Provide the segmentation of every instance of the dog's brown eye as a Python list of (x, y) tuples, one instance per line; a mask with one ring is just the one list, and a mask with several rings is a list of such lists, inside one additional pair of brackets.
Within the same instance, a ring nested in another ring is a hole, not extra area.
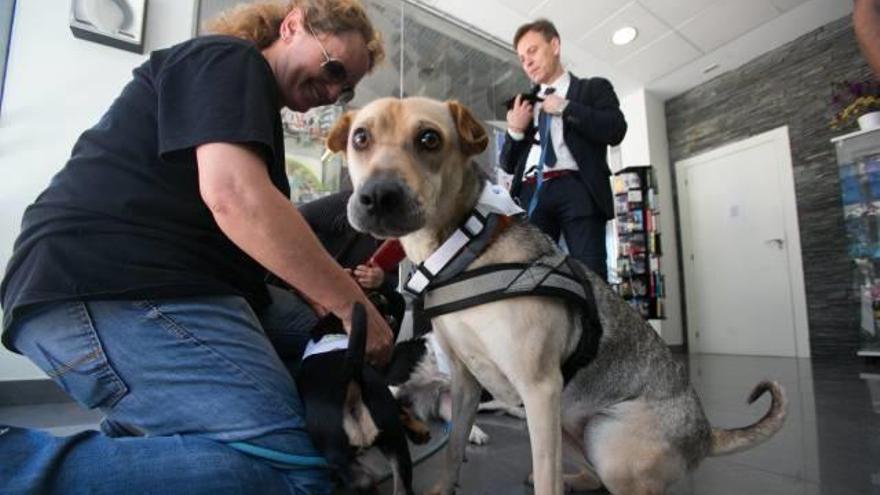
[(352, 135), (352, 144), (355, 150), (361, 150), (366, 149), (369, 144), (370, 138), (369, 134), (366, 129), (360, 128), (354, 131)]
[(435, 130), (425, 130), (418, 135), (417, 140), (417, 144), (423, 149), (431, 151), (438, 150), (442, 142), (441, 136)]

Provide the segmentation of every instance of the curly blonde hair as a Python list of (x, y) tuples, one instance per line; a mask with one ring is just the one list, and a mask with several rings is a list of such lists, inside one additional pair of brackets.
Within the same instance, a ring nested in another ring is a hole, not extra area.
[(335, 34), (352, 31), (360, 33), (366, 41), (366, 45), (370, 58), (370, 69), (383, 62), (385, 55), (381, 34), (374, 28), (359, 0), (288, 0), (283, 2), (271, 1), (238, 5), (205, 24), (205, 31), (214, 34), (224, 34), (251, 41), (260, 49), (266, 48), (279, 38), (281, 22), (293, 9), (301, 9), (311, 28), (317, 32)]

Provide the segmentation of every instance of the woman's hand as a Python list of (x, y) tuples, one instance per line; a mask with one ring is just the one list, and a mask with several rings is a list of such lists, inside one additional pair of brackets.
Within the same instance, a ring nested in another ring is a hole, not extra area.
[(381, 286), (384, 280), (385, 275), (383, 270), (377, 266), (369, 264), (365, 265), (359, 265), (353, 270), (353, 275), (361, 287), (369, 289), (375, 289)]
[(268, 175), (266, 165), (260, 155), (246, 146), (229, 143), (207, 143), (196, 148), (201, 196), (223, 233), (240, 248), (269, 271), (299, 290), (319, 315), (329, 311), (339, 317), (347, 331), (350, 331), (352, 306), (355, 301), (363, 303), (367, 310), (368, 335), (367, 342), (367, 361), (374, 364), (384, 364), (390, 359), (393, 337), (389, 325), (378, 311), (369, 301), (357, 282), (338, 265), (322, 246), (316, 236), (288, 198), (273, 185)]
[[(366, 359), (369, 364), (376, 366), (381, 366), (387, 363), (390, 359), (393, 348), (393, 334), (386, 320), (371, 302), (365, 299), (362, 303), (366, 309), (367, 321), (367, 330)], [(337, 313), (337, 315), (342, 321), (346, 332), (350, 333), (351, 329), (351, 315), (352, 303), (344, 316)]]

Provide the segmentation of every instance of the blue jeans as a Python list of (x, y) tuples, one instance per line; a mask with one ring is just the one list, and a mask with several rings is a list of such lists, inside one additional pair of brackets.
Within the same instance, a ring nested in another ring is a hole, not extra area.
[(291, 293), (270, 288), (274, 303), (258, 316), (242, 297), (228, 296), (128, 301), (82, 301), (47, 304), (29, 310), (13, 323), (12, 343), (84, 407), (101, 409), (105, 416), (101, 429), (58, 439), (42, 432), (18, 428), (0, 429), (0, 491), (18, 493), (327, 493), (332, 490), (331, 473), (305, 431), (303, 408), (288, 368), (297, 364), (316, 318), (309, 307)]

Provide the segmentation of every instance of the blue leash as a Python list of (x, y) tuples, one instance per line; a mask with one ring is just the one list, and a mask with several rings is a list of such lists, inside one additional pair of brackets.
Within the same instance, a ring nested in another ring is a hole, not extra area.
[(316, 456), (293, 455), (275, 450), (257, 446), (246, 442), (230, 442), (227, 445), (244, 453), (282, 464), (288, 467), (329, 467), (329, 464), (324, 457)]

